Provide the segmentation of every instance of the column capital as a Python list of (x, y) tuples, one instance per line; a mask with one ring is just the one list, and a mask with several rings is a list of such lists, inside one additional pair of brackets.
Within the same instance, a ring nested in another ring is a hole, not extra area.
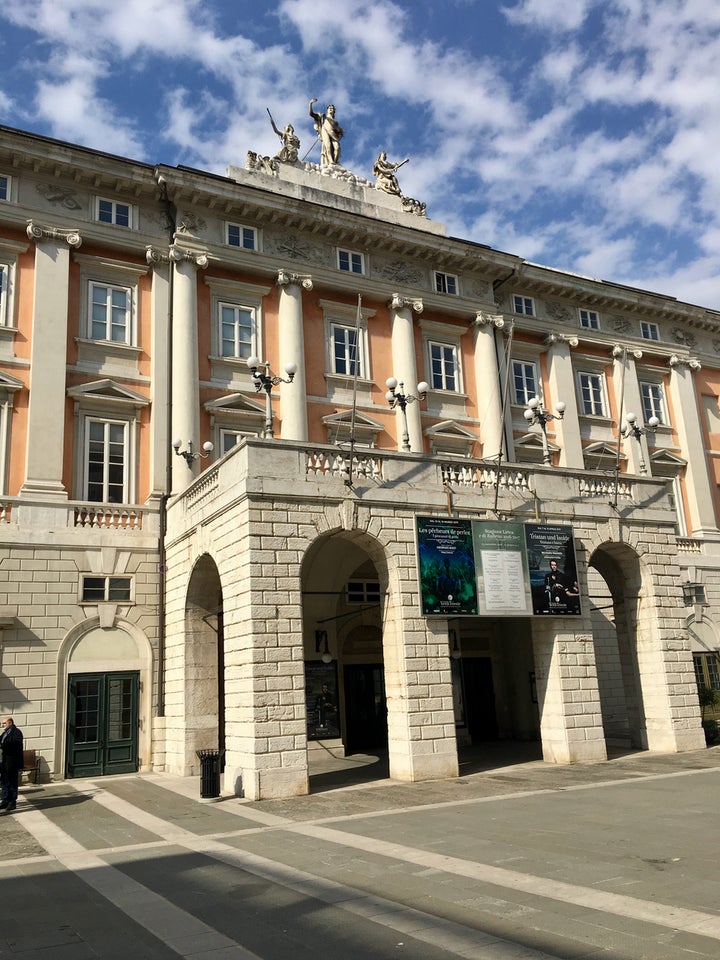
[(614, 359), (624, 359), (627, 357), (631, 357), (636, 360), (642, 359), (643, 353), (639, 348), (633, 348), (616, 342), (611, 349), (611, 357)]
[(421, 314), (425, 308), (421, 298), (409, 298), (403, 297), (394, 292), (387, 304), (390, 308), (397, 311), (406, 308), (411, 308), (416, 314)]
[(668, 360), (668, 364), (671, 369), (681, 366), (686, 366), (693, 371), (698, 371), (702, 369), (702, 366), (700, 362), (697, 358), (689, 357), (681, 357), (673, 353)]
[(498, 329), (503, 329), (505, 324), (504, 316), (500, 314), (489, 314), (482, 311), (477, 311), (474, 317), (470, 321), (470, 326), (478, 327), (493, 326)]
[(169, 247), (169, 260), (176, 263), (183, 262), (188, 262), (197, 267), (203, 269), (208, 266), (209, 260), (207, 253), (196, 251), (191, 251), (174, 244)]
[(307, 291), (313, 290), (313, 282), (311, 276), (292, 273), (281, 269), (278, 272), (276, 283), (278, 287), (290, 285), (299, 285)]
[(570, 347), (574, 348), (578, 346), (579, 340), (577, 336), (554, 332), (550, 332), (544, 339), (544, 344), (549, 347), (563, 343), (567, 343)]
[(150, 265), (155, 265), (161, 263), (169, 263), (171, 259), (169, 250), (148, 245), (146, 248), (146, 262)]
[(37, 242), (45, 240), (60, 240), (66, 242), (70, 247), (79, 248), (82, 243), (82, 238), (77, 230), (41, 225), (29, 219), (26, 233), (29, 239)]

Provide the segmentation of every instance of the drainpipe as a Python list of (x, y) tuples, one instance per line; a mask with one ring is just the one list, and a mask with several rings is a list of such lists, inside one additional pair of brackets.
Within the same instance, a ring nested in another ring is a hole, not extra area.
[[(165, 543), (167, 528), (167, 505), (172, 493), (172, 461), (168, 452), (166, 456), (166, 471), (165, 490), (160, 499), (160, 522), (158, 552), (160, 577), (158, 611), (159, 615), (158, 644), (158, 676), (157, 717), (165, 717), (165, 672), (164, 665), (166, 641), (166, 578), (167, 568)], [(172, 400), (173, 305), (174, 269), (171, 260), (169, 264), (167, 322), (168, 337), (167, 344), (167, 378), (166, 419), (164, 433), (166, 445), (169, 452), (170, 444)], [(173, 244), (176, 228), (176, 208), (168, 196), (166, 179), (156, 170), (155, 176), (160, 189), (160, 200), (167, 218), (168, 238), (169, 245)]]

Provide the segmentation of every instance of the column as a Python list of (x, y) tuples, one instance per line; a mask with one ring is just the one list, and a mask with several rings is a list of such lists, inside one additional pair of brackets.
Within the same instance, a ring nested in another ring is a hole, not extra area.
[[(388, 304), (391, 315), (391, 340), (393, 369), (392, 374), (402, 386), (402, 390), (405, 395), (417, 396), (417, 370), (414, 339), (413, 312), (421, 314), (424, 307), (422, 300), (403, 298), (394, 293)], [(408, 403), (405, 410), (410, 445), (412, 452), (423, 452), (424, 446), (419, 403)], [(396, 414), (397, 418), (397, 435), (398, 449), (402, 450), (402, 437), (403, 433), (402, 410), (398, 407)]]
[[(637, 417), (637, 427), (643, 427), (643, 408), (636, 366), (636, 360), (642, 359), (642, 350), (630, 350), (625, 346), (618, 344), (612, 349), (613, 365), (613, 383), (619, 419), (618, 430), (622, 431), (623, 423), (627, 423), (626, 418), (627, 412), (634, 413)], [(630, 436), (624, 439), (623, 448), (627, 458), (628, 472), (634, 474), (642, 474), (649, 473), (649, 454), (646, 437), (643, 433), (640, 437)]]
[(280, 291), (278, 325), (280, 364), (279, 375), (284, 378), (286, 365), (294, 362), (298, 367), (292, 384), (280, 383), (281, 438), (306, 442), (308, 437), (306, 372), (303, 325), (302, 290), (312, 291), (313, 285), (311, 277), (291, 274), (282, 270), (278, 272), (277, 284)]
[(170, 445), (173, 438), (170, 434), (169, 352), (170, 336), (169, 316), (170, 312), (170, 270), (168, 250), (147, 247), (146, 260), (152, 267), (151, 322), (151, 432), (150, 499), (158, 498), (166, 491), (168, 484), (168, 461), (173, 452)]
[[(183, 451), (191, 444), (194, 452), (199, 453), (202, 448), (200, 433), (197, 313), (197, 269), (207, 267), (208, 259), (205, 254), (191, 252), (173, 245), (170, 249), (170, 260), (174, 264), (172, 300), (172, 391), (171, 442), (176, 438), (181, 440)], [(177, 457), (173, 461), (173, 474), (172, 489), (174, 493), (180, 492), (192, 482), (199, 472), (200, 468), (198, 459), (189, 466), (183, 458)]]
[(70, 248), (80, 248), (82, 240), (76, 231), (45, 227), (30, 222), (26, 235), (36, 243), (30, 389), (29, 397), (26, 472), (20, 494), (67, 500), (67, 493), (62, 482), (64, 439), (65, 435), (65, 402)]
[(539, 704), (543, 757), (546, 761), (557, 763), (595, 762), (607, 759), (591, 624), (587, 622), (588, 631), (582, 634), (556, 627), (547, 620), (532, 623), (534, 660)]
[(566, 404), (564, 419), (555, 419), (550, 422), (559, 448), (559, 465), (582, 469), (584, 465), (575, 380), (570, 350), (578, 345), (578, 338), (552, 333), (546, 337), (549, 387), (551, 396), (545, 401), (545, 406), (551, 411), (559, 400)]
[(693, 358), (684, 358), (674, 355), (669, 358), (670, 374), (669, 387), (678, 436), (683, 456), (687, 461), (684, 488), (689, 514), (688, 519), (690, 531), (693, 535), (717, 537), (718, 533), (713, 500), (713, 486), (708, 471), (706, 450), (702, 427), (703, 414), (698, 405), (693, 372), (702, 368), (700, 362)]
[(495, 338), (495, 330), (501, 330), (505, 324), (502, 315), (488, 315), (479, 310), (471, 323), (474, 333), (474, 367), (476, 384), (478, 413), (481, 425), (482, 458), (488, 460), (500, 460), (503, 444), (503, 427), (502, 404)]

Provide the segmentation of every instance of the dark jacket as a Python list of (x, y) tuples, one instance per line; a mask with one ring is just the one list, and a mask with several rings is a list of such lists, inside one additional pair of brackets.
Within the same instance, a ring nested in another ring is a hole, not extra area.
[(23, 734), (14, 724), (4, 731), (0, 737), (0, 750), (1, 756), (0, 761), (4, 770), (8, 772), (22, 769), (23, 765)]

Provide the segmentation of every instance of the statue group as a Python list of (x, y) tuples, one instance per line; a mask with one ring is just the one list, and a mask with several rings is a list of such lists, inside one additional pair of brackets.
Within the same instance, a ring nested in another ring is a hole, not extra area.
[[(333, 169), (343, 173), (340, 165), (341, 155), (341, 142), (345, 132), (336, 117), (336, 109), (334, 104), (328, 104), (324, 114), (313, 109), (318, 99), (314, 98), (309, 101), (308, 114), (312, 119), (316, 138), (306, 157), (318, 142), (321, 146), (320, 168), (328, 170)], [(300, 141), (292, 124), (288, 124), (282, 129), (278, 128), (268, 108), (268, 113), (273, 131), (280, 138), (280, 150), (272, 157), (262, 157), (252, 153), (247, 154), (253, 168), (272, 173), (277, 171), (277, 164), (297, 164), (300, 160)], [(388, 194), (400, 197), (403, 201), (404, 208), (424, 215), (424, 204), (418, 206), (417, 210), (406, 205), (418, 203), (403, 195), (398, 182), (397, 171), (409, 161), (409, 157), (397, 163), (388, 160), (387, 152), (382, 150), (373, 166), (373, 174), (376, 179), (375, 188)]]

